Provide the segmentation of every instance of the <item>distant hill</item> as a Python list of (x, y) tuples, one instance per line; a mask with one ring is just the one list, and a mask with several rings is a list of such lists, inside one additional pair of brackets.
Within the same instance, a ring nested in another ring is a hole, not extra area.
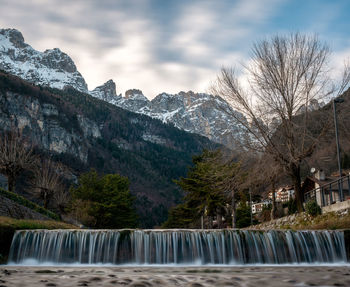
[(128, 177), (131, 183), (130, 190), (136, 197), (136, 206), (141, 218), (142, 227), (152, 227), (160, 224), (166, 219), (168, 208), (178, 202), (182, 195), (180, 191), (172, 180), (185, 175), (193, 155), (201, 153), (204, 148), (210, 149), (220, 147), (204, 137), (177, 129), (173, 126), (147, 116), (130, 112), (98, 99), (69, 87), (61, 90), (36, 86), (6, 72), (0, 72), (0, 129), (10, 129), (12, 124), (23, 130), (24, 134), (34, 142), (40, 152), (51, 154), (58, 160), (70, 167), (75, 175), (94, 167), (98, 172), (109, 173), (118, 173)]

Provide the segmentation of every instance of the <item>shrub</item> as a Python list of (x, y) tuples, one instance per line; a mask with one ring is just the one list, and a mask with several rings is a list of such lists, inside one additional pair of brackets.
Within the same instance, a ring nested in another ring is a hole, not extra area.
[(251, 222), (250, 206), (245, 203), (245, 200), (236, 210), (236, 227), (238, 228), (242, 228), (250, 226)]
[(312, 200), (308, 202), (307, 202), (305, 206), (305, 209), (308, 214), (312, 216), (320, 215), (322, 211), (321, 210), (320, 206), (317, 204), (316, 200)]
[(289, 215), (294, 214), (297, 212), (297, 208), (296, 201), (295, 199), (290, 199), (288, 202), (288, 213)]

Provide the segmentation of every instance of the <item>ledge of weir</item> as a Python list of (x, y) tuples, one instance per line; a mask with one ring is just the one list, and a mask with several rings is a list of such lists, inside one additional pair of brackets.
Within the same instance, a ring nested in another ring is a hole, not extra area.
[(263, 233), (272, 231), (279, 232), (328, 232), (344, 232), (344, 243), (347, 261), (350, 262), (350, 229), (332, 230), (297, 230), (297, 231), (289, 229), (269, 229), (265, 230), (257, 229), (248, 229), (250, 230), (242, 229), (231, 229), (225, 228), (227, 229), (59, 229), (49, 230), (45, 229), (27, 230), (21, 230), (15, 231), (19, 233), (24, 232), (45, 232), (49, 233), (54, 232), (62, 232), (64, 233), (69, 232), (86, 233), (90, 232), (93, 233), (116, 232), (125, 232), (128, 234), (139, 231), (146, 233), (156, 233), (163, 232), (167, 233), (174, 232), (189, 232), (206, 233), (213, 232), (217, 233), (224, 232), (244, 232), (251, 233), (249, 232)]

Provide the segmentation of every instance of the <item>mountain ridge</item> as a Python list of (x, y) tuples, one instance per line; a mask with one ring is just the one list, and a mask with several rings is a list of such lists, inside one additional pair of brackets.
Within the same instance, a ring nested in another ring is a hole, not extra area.
[(90, 91), (83, 77), (77, 69), (72, 59), (58, 48), (51, 49), (40, 52), (32, 48), (29, 44), (25, 43), (22, 33), (14, 29), (0, 29), (0, 69), (20, 77), (32, 83), (62, 90), (70, 86), (81, 92), (89, 94), (97, 98), (130, 111), (150, 116), (172, 124), (180, 129), (205, 136), (214, 141), (225, 145), (231, 148), (235, 147), (235, 137), (240, 136), (240, 126), (229, 114), (234, 111), (226, 101), (218, 97), (202, 93), (195, 93), (191, 91), (174, 94), (161, 93), (152, 100), (147, 99), (140, 90), (135, 89), (127, 90), (124, 96), (117, 94), (115, 81), (110, 80)]

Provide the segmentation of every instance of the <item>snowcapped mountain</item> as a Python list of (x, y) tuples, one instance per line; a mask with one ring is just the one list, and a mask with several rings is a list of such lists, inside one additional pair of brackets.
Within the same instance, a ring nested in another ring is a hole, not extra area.
[(215, 97), (204, 93), (182, 92), (173, 95), (165, 93), (158, 95), (151, 101), (146, 98), (140, 90), (134, 89), (128, 90), (124, 96), (116, 94), (116, 84), (110, 80), (90, 92), (84, 79), (69, 56), (56, 48), (41, 52), (34, 49), (26, 43), (20, 31), (13, 29), (0, 29), (0, 69), (20, 77), (32, 83), (60, 89), (70, 86), (80, 91), (130, 111), (150, 116), (172, 124), (183, 130), (205, 136), (214, 141), (234, 148), (234, 138), (240, 135), (240, 126), (229, 114), (234, 112), (228, 103), (219, 97)]
[(236, 113), (226, 101), (219, 97), (216, 97), (205, 93), (183, 92), (176, 94), (171, 94), (163, 93), (157, 96), (151, 101), (144, 97), (141, 91), (137, 90), (129, 90), (124, 97), (120, 98), (115, 104), (125, 109), (150, 116), (161, 120), (164, 122), (173, 124), (177, 127), (186, 131), (203, 135), (214, 141), (230, 147), (235, 147), (235, 137), (239, 136), (241, 130), (240, 126), (229, 114)]
[(0, 69), (4, 70), (10, 73), (18, 76), (32, 83), (55, 88), (62, 89), (66, 86), (71, 86), (82, 92), (87, 92), (87, 85), (84, 79), (77, 69), (71, 58), (57, 48), (40, 52), (34, 49), (29, 45), (24, 42), (23, 35), (18, 30), (12, 29), (0, 29)]
[(234, 120), (230, 114), (235, 112), (227, 102), (221, 98), (204, 93), (184, 92), (173, 94), (162, 93), (157, 96), (151, 101), (146, 98), (140, 90), (134, 89), (126, 91), (124, 96), (116, 95), (116, 85), (111, 79), (103, 85), (90, 92), (91, 95), (127, 110), (138, 113), (147, 115), (151, 117), (159, 119), (165, 123), (171, 123), (178, 128), (192, 133), (196, 133), (207, 137), (213, 141), (220, 143), (232, 148), (235, 147), (235, 137), (240, 136), (241, 129), (239, 124)]

